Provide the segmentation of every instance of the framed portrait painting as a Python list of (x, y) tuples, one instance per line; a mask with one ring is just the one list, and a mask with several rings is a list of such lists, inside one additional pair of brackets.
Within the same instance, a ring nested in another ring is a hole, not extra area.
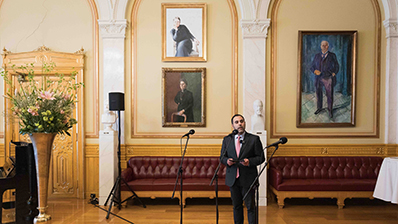
[(357, 59), (357, 31), (299, 31), (298, 58), (298, 81), (296, 126), (299, 128), (312, 127), (346, 127), (355, 126), (356, 61)]
[(206, 68), (162, 68), (162, 108), (163, 112), (162, 119), (162, 127), (203, 127), (206, 125), (205, 114), (205, 86)]
[(206, 61), (207, 56), (206, 47), (206, 3), (183, 3), (185, 4), (177, 3), (162, 3), (162, 61)]

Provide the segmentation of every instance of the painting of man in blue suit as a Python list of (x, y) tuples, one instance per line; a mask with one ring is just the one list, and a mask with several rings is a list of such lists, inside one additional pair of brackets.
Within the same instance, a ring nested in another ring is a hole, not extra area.
[(333, 119), (333, 94), (334, 96), (333, 90), (336, 83), (336, 75), (339, 71), (339, 64), (335, 53), (329, 51), (329, 42), (325, 40), (321, 42), (321, 52), (316, 54), (313, 60), (310, 68), (311, 72), (315, 74), (315, 87), (317, 102), (317, 109), (314, 114), (318, 114), (322, 111), (323, 99), (323, 88), (325, 88), (329, 113), (329, 117)]
[(355, 126), (355, 92), (357, 31), (299, 31), (299, 52), (298, 56), (299, 62), (299, 70), (298, 79), (299, 88), (296, 127), (332, 127)]

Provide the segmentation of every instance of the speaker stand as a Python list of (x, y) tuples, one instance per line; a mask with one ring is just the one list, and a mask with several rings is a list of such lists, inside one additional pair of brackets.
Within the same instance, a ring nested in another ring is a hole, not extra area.
[[(121, 131), (120, 110), (118, 110), (118, 153), (117, 151), (118, 159), (118, 176), (110, 193), (108, 196), (104, 206), (106, 206), (110, 198), (110, 203), (106, 218), (107, 219), (108, 219), (111, 212), (112, 206), (113, 204), (117, 205), (117, 206), (120, 211), (121, 207), (121, 204), (129, 199), (133, 197), (137, 198), (144, 208), (146, 208), (146, 206), (141, 200), (138, 196), (130, 187), (125, 180), (121, 176), (121, 161), (120, 163), (121, 153), (120, 147)], [(120, 190), (121, 185), (121, 181), (124, 181), (123, 182), (133, 194), (134, 195), (130, 197), (123, 201), (121, 201), (121, 188)]]

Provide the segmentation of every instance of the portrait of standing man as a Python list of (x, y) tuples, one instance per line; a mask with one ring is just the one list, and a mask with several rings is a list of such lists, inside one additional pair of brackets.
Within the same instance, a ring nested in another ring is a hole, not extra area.
[(320, 46), (321, 48), (321, 53), (316, 54), (312, 62), (311, 68), (311, 72), (313, 72), (315, 76), (315, 84), (317, 103), (317, 109), (314, 114), (318, 114), (322, 111), (323, 101), (323, 87), (325, 90), (327, 99), (327, 103), (329, 112), (329, 117), (333, 119), (333, 89), (336, 84), (336, 75), (339, 71), (339, 64), (336, 56), (333, 52), (329, 52), (329, 44), (327, 40), (322, 41)]
[(298, 81), (296, 127), (346, 127), (355, 126), (355, 85), (356, 79), (357, 31), (299, 31), (298, 58)]

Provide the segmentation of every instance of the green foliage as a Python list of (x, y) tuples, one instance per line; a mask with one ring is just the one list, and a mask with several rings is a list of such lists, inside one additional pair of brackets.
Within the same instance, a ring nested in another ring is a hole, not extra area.
[[(34, 63), (23, 66), (11, 66), (12, 70), (18, 75), (18, 85), (14, 84), (8, 71), (3, 69), (0, 73), (9, 88), (4, 97), (11, 101), (13, 117), (19, 118), (20, 130), (20, 134), (39, 133), (57, 133), (71, 135), (68, 131), (77, 121), (72, 116), (77, 100), (76, 92), (80, 87), (84, 87), (83, 83), (78, 83), (75, 79), (77, 72), (72, 72), (72, 74), (66, 78), (64, 74), (55, 73), (55, 76), (48, 76), (47, 82), (40, 85), (35, 79), (34, 70)], [(42, 63), (42, 74), (51, 74), (56, 66), (55, 63), (46, 64)]]

